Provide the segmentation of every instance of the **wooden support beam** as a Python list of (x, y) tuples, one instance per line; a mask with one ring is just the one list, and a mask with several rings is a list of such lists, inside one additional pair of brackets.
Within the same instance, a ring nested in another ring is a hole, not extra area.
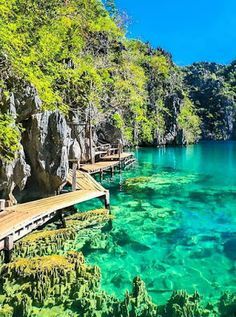
[(112, 166), (111, 169), (111, 177), (115, 176), (114, 175), (114, 166)]
[(0, 199), (0, 212), (5, 210), (6, 204), (6, 203), (5, 199)]
[(103, 179), (104, 172), (103, 169), (100, 169), (100, 181), (104, 180)]
[(76, 185), (77, 181), (76, 177), (77, 178), (76, 174), (77, 168), (77, 163), (73, 163), (72, 170), (72, 191), (76, 191)]
[(13, 239), (13, 235), (10, 235), (5, 238), (4, 255), (4, 262), (6, 263), (10, 263), (11, 261), (13, 249), (14, 244)]
[(58, 217), (62, 224), (62, 227), (65, 228), (66, 228), (66, 223), (64, 215), (62, 210), (58, 211)]
[(121, 141), (119, 141), (118, 148), (118, 152), (119, 162), (119, 166), (121, 172), (122, 166), (122, 161), (121, 157), (122, 151), (122, 145)]
[(109, 213), (111, 213), (110, 206), (110, 194), (108, 190), (107, 191), (106, 189), (104, 198), (105, 208), (109, 210)]

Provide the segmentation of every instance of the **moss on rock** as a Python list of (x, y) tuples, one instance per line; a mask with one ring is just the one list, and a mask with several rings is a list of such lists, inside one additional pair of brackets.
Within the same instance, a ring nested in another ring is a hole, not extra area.
[(59, 255), (46, 256), (29, 259), (25, 258), (19, 259), (9, 264), (3, 265), (0, 280), (2, 287), (2, 292), (6, 294), (5, 303), (14, 306), (14, 317), (27, 316), (31, 313), (32, 305), (38, 307), (47, 307), (62, 304), (70, 306), (75, 300), (79, 300), (83, 301), (83, 298), (89, 297), (87, 293), (97, 290), (100, 282), (100, 271), (98, 267), (86, 265), (82, 253), (72, 252), (68, 252), (65, 256)]
[(142, 192), (145, 190), (158, 190), (165, 189), (165, 191), (167, 187), (173, 186), (177, 186), (190, 183), (196, 181), (198, 178), (198, 176), (193, 174), (193, 175), (184, 176), (180, 174), (173, 174), (165, 172), (161, 172), (160, 174), (149, 176), (136, 177), (127, 179), (124, 184), (124, 188), (127, 190), (131, 190), (137, 192)]

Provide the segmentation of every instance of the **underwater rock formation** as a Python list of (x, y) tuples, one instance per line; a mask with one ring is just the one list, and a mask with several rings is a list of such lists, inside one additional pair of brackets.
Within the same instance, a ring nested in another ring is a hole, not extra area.
[(219, 305), (219, 309), (220, 315), (222, 317), (235, 317), (236, 313), (236, 294), (229, 293), (225, 293), (225, 295), (224, 293), (220, 299)]
[(19, 259), (7, 265), (3, 265), (1, 269), (1, 276), (0, 278), (2, 287), (1, 292), (5, 295), (4, 305), (13, 305), (14, 309), (13, 316), (29, 316), (32, 309), (32, 305), (37, 306), (59, 305), (63, 303), (69, 306), (75, 301), (79, 301), (81, 308), (86, 309), (86, 305), (83, 298), (88, 298), (86, 293), (91, 292), (98, 287), (100, 279), (100, 272), (98, 268), (89, 266), (84, 263), (84, 258), (81, 253), (69, 252), (65, 256), (59, 255), (55, 255), (42, 257), (38, 257), (30, 259), (24, 258)]
[(158, 314), (163, 317), (176, 317), (195, 316), (193, 317), (215, 316), (214, 313), (213, 307), (208, 307), (212, 309), (210, 311), (208, 308), (204, 309), (200, 304), (200, 297), (198, 293), (196, 291), (193, 295), (189, 295), (184, 291), (174, 291), (171, 297), (167, 303), (167, 304), (159, 308), (158, 309)]
[(224, 243), (224, 252), (228, 258), (232, 259), (234, 262), (236, 259), (236, 238), (233, 238), (229, 240)]
[(136, 177), (127, 179), (124, 184), (124, 188), (128, 190), (137, 191), (143, 192), (143, 190), (155, 190), (153, 191), (160, 190), (166, 190), (167, 187), (173, 186), (177, 186), (194, 182), (198, 179), (198, 175), (192, 175), (184, 176), (180, 174), (173, 174), (165, 172), (162, 172), (157, 175), (147, 176)]
[[(104, 209), (98, 209), (82, 213), (76, 213), (72, 215), (65, 218), (67, 227), (66, 228), (50, 230), (36, 231), (25, 237), (17, 242), (14, 246), (13, 254), (13, 258), (33, 257), (38, 256), (51, 255), (60, 253), (66, 250), (78, 250), (80, 245), (77, 245), (77, 239), (84, 234), (82, 229), (100, 224), (103, 225), (112, 219), (112, 215), (109, 215), (108, 210)], [(90, 235), (94, 231), (91, 229), (86, 232), (86, 240), (82, 242), (81, 248), (87, 241), (91, 239)]]
[[(14, 250), (14, 262), (2, 265), (0, 272), (0, 317), (123, 317), (234, 317), (236, 306), (235, 294), (224, 294), (221, 298), (218, 306), (210, 304), (203, 306), (199, 294), (188, 295), (185, 291), (174, 291), (168, 302), (164, 305), (156, 305), (148, 294), (145, 284), (140, 277), (134, 278), (131, 292), (127, 291), (123, 300), (119, 300), (105, 292), (100, 288), (101, 275), (98, 267), (86, 264), (83, 253), (74, 251), (67, 251), (77, 248), (92, 248), (107, 247), (107, 241), (103, 240), (101, 232), (96, 226), (102, 225), (112, 218), (106, 210), (102, 209), (81, 213), (77, 213), (67, 217), (67, 228), (50, 230), (50, 225), (43, 231), (38, 231), (26, 237), (17, 243)], [(96, 225), (95, 230), (89, 227)], [(130, 239), (129, 243), (134, 242)]]
[(133, 288), (131, 293), (128, 292), (126, 293), (124, 301), (121, 302), (121, 316), (128, 317), (156, 317), (157, 310), (157, 306), (152, 302), (151, 298), (147, 293), (146, 289), (145, 284), (140, 278), (141, 277), (136, 277), (133, 281)]

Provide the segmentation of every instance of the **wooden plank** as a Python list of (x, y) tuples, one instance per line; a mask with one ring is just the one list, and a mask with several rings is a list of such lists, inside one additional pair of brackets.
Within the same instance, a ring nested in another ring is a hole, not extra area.
[(133, 153), (129, 153), (123, 152), (124, 153), (109, 155), (107, 155), (101, 158), (102, 161), (114, 161), (112, 160), (116, 161), (123, 160), (130, 157), (133, 157)]
[[(64, 194), (26, 203), (6, 208), (6, 209), (3, 215), (1, 215), (0, 222), (0, 240), (6, 237), (32, 223), (42, 218), (54, 213), (58, 210), (60, 210), (74, 205), (88, 200), (105, 196), (106, 192), (86, 190), (82, 190)], [(27, 230), (27, 232), (31, 230)]]
[(81, 166), (81, 170), (82, 170), (91, 174), (98, 173), (100, 173), (102, 169), (102, 171), (104, 171), (108, 170), (112, 167), (118, 166), (118, 162), (110, 162), (103, 161), (92, 164), (85, 164)]
[[(76, 189), (79, 190), (97, 190), (103, 192), (104, 192), (107, 190), (100, 184), (90, 175), (88, 173), (77, 170), (76, 173)], [(72, 185), (72, 171), (70, 170), (67, 178), (67, 182), (71, 185)]]

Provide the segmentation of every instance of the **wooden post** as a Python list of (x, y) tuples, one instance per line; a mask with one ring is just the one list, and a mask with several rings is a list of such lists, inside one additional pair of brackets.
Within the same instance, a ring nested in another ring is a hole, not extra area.
[(100, 181), (104, 180), (103, 179), (103, 169), (100, 169)]
[(72, 191), (76, 191), (76, 187), (77, 183), (76, 185), (77, 177), (76, 173), (77, 171), (77, 163), (73, 163), (72, 172)]
[(91, 164), (94, 164), (95, 162), (95, 158), (93, 154), (93, 138), (92, 123), (92, 118), (91, 105), (89, 102), (89, 142), (90, 152), (90, 156)]
[(58, 212), (58, 215), (60, 220), (62, 224), (62, 227), (65, 228), (66, 228), (66, 223), (63, 213), (63, 211), (62, 210)]
[(5, 209), (6, 203), (5, 199), (0, 199), (0, 211), (4, 211)]
[(13, 235), (12, 235), (5, 237), (5, 244), (4, 249), (5, 257), (4, 262), (6, 263), (10, 263), (11, 261), (13, 249)]
[(115, 176), (114, 175), (114, 166), (112, 166), (111, 169), (111, 177)]
[(119, 140), (118, 147), (119, 162), (119, 163), (120, 172), (122, 167), (121, 165), (122, 161), (121, 160), (122, 146), (121, 140)]
[(104, 200), (105, 204), (105, 208), (109, 210), (109, 214), (111, 214), (110, 205), (110, 194), (108, 190), (106, 190), (105, 193)]

